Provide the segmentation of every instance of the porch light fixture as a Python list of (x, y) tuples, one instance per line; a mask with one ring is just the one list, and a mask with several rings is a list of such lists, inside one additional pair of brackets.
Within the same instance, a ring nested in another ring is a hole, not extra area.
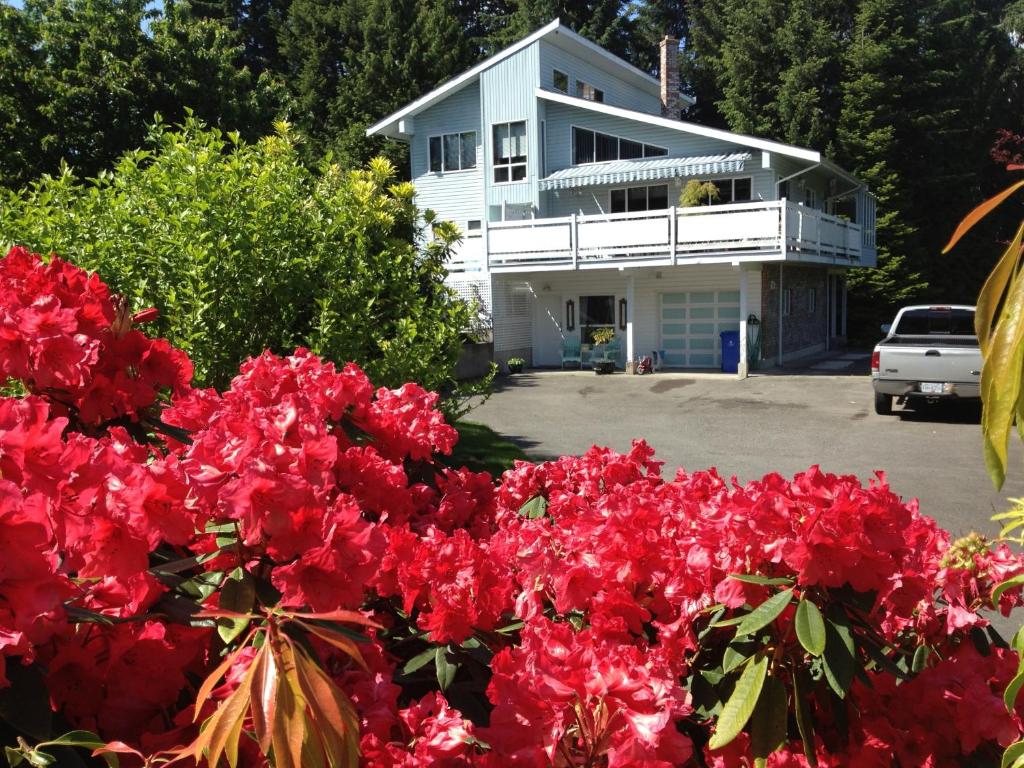
[(621, 298), (618, 303), (619, 315), (619, 329), (625, 331), (627, 323), (626, 316), (627, 302), (625, 298)]
[(571, 331), (575, 330), (575, 302), (571, 299), (566, 302), (566, 330)]

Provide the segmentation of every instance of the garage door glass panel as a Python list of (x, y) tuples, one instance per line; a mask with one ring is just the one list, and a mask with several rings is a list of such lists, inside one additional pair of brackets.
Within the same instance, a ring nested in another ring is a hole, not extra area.
[(663, 295), (663, 304), (684, 304), (687, 300), (687, 293), (668, 293)]
[(714, 335), (716, 327), (714, 323), (709, 324), (701, 323), (695, 323), (690, 325), (690, 334), (697, 334)]
[(687, 334), (687, 328), (686, 324), (672, 323), (663, 324), (663, 333), (668, 334)]
[(740, 293), (737, 291), (724, 291), (718, 293), (718, 300), (720, 304), (731, 303), (739, 303), (740, 299)]
[(715, 301), (715, 296), (714, 292), (695, 292), (690, 294), (690, 303), (699, 304), (713, 304)]
[(739, 307), (719, 307), (718, 312), (718, 317), (725, 319), (739, 319)]
[(714, 318), (715, 312), (715, 307), (694, 307), (690, 309), (690, 318), (702, 318), (710, 319)]
[(686, 310), (684, 309), (665, 307), (662, 311), (662, 318), (666, 320), (677, 319), (686, 319)]

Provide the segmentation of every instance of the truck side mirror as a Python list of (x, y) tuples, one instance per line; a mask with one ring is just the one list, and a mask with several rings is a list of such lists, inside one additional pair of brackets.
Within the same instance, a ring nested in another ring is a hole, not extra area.
[(892, 325), (888, 323), (881, 325), (881, 329), (882, 333), (888, 335), (892, 327)]

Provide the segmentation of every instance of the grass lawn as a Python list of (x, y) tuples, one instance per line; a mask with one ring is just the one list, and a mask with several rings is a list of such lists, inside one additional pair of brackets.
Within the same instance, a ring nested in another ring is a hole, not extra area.
[(526, 460), (527, 456), (518, 446), (502, 437), (485, 425), (470, 421), (459, 421), (454, 424), (459, 433), (460, 438), (454, 449), (452, 456), (447, 459), (445, 463), (455, 467), (465, 466), (474, 471), (486, 471), (496, 478), (507, 469), (511, 468), (515, 460)]

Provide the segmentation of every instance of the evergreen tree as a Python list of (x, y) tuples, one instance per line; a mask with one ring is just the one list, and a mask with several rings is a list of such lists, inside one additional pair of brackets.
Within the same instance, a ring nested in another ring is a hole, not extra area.
[(639, 42), (636, 20), (624, 0), (509, 0), (509, 9), (502, 28), (491, 35), (491, 53), (511, 44), (557, 18), (575, 31), (615, 54), (628, 59), (643, 44)]

